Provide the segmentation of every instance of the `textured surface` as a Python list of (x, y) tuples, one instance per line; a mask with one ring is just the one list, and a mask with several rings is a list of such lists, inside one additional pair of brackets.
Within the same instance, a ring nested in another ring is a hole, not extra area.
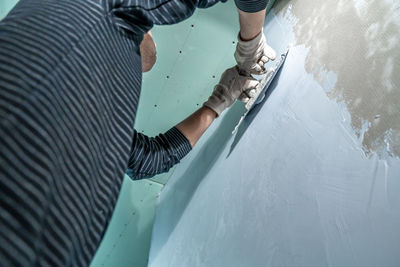
[[(400, 122), (399, 104), (392, 104), (399, 92), (398, 78), (393, 71), (399, 68), (399, 35), (391, 25), (395, 25), (399, 6), (389, 1), (322, 1), (280, 1), (273, 14), (268, 15), (265, 32), (270, 43), (280, 54), (289, 45), (293, 45), (280, 74), (272, 85), (269, 98), (244, 121), (235, 137), (231, 132), (242, 112), (241, 105), (235, 105), (215, 123), (181, 165), (177, 166), (161, 195), (157, 211), (149, 263), (150, 267), (208, 266), (400, 266), (400, 229), (400, 161), (396, 152), (400, 142), (395, 139)], [(379, 29), (389, 28), (395, 31), (379, 36)], [(386, 49), (391, 50), (390, 57), (380, 53)], [(368, 140), (378, 140), (371, 149)], [(384, 76), (381, 71), (383, 66), (388, 66)], [(371, 29), (360, 22), (365, 21), (370, 23)], [(357, 49), (364, 43), (368, 50)], [(347, 33), (345, 29), (350, 25), (354, 28)], [(360, 111), (367, 109), (369, 116)], [(361, 75), (363, 69), (369, 75)], [(378, 4), (381, 8), (370, 9)], [(360, 120), (365, 122), (358, 128)], [(385, 124), (378, 124), (380, 118)], [(383, 134), (375, 129), (383, 129)]]
[(367, 1), (360, 0), (342, 1), (327, 1), (323, 4), (317, 4), (312, 0), (304, 0), (301, 5), (296, 1), (286, 1), (279, 2), (276, 8), (282, 14), (287, 14), (286, 18), (296, 20), (293, 32), (295, 45), (304, 45), (308, 50), (304, 65), (306, 72), (312, 74), (313, 78), (326, 90), (329, 97), (345, 104), (351, 116), (351, 124), (362, 141), (362, 148), (368, 154), (376, 153), (381, 157), (387, 154), (400, 157), (400, 124), (398, 120), (400, 113), (400, 76), (395, 74), (400, 73), (400, 2), (395, 0)]

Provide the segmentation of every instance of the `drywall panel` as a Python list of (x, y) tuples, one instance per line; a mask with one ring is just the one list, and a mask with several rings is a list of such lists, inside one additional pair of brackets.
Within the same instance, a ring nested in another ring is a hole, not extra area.
[(147, 256), (149, 252), (153, 220), (155, 213), (156, 200), (162, 187), (162, 185), (149, 180), (132, 181), (129, 177), (125, 176), (120, 195), (109, 226), (101, 244), (90, 266), (94, 267), (111, 266), (115, 267), (124, 266), (147, 266)]
[[(178, 123), (200, 107), (207, 98), (224, 70), (235, 64), (233, 54), (235, 50), (237, 34), (239, 27), (238, 17), (233, 1), (226, 3), (221, 3), (207, 9), (198, 9), (192, 17), (178, 24), (170, 26), (157, 26), (152, 29), (154, 39), (157, 45), (157, 62), (152, 71), (144, 74), (142, 90), (135, 127), (151, 137), (166, 131)], [(165, 184), (173, 170), (169, 173), (152, 178), (158, 182)]]
[(14, 6), (18, 1), (19, 0), (2, 0), (0, 3), (0, 20), (3, 19)]
[(400, 266), (400, 188), (399, 129), (400, 125), (399, 96), (399, 46), (398, 1), (339, 1), (331, 0), (303, 1), (280, 1), (266, 20), (265, 32), (270, 43), (278, 52), (284, 52), (287, 46), (292, 46), (285, 64), (270, 89), (268, 97), (242, 124), (236, 136), (231, 133), (243, 111), (243, 106), (238, 103), (217, 120), (187, 158), (175, 170), (161, 194), (157, 210), (149, 261), (150, 267), (187, 266), (365, 266)]

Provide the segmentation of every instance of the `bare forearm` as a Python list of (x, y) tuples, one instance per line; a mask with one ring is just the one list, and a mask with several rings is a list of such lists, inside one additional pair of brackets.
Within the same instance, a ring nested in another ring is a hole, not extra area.
[(264, 24), (266, 9), (253, 13), (251, 13), (245, 12), (239, 9), (238, 8), (240, 27), (240, 37), (243, 41), (247, 41), (252, 39), (256, 37), (261, 31)]
[[(194, 146), (203, 134), (208, 128), (217, 116), (217, 113), (211, 109), (207, 107), (203, 106), (195, 112), (190, 116), (176, 126), (176, 127), (189, 141), (192, 147)], [(245, 41), (250, 40), (256, 37), (262, 30), (264, 23), (265, 18), (266, 10), (264, 9), (260, 11), (252, 13), (241, 11), (243, 10), (238, 9), (239, 14), (240, 26), (240, 38)]]
[(208, 107), (202, 107), (187, 118), (175, 126), (189, 141), (192, 147), (194, 146), (203, 134), (209, 127), (216, 117), (216, 113)]

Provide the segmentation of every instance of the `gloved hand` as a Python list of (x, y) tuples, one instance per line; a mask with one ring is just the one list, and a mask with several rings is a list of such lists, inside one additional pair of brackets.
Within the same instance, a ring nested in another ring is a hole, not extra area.
[(267, 44), (265, 36), (262, 30), (255, 38), (249, 41), (243, 41), (240, 37), (240, 32), (238, 35), (238, 41), (236, 49), (234, 56), (241, 71), (245, 72), (247, 74), (258, 74), (256, 75), (264, 74), (266, 71), (264, 67), (266, 63), (270, 60), (274, 60), (276, 56), (275, 51)]
[(237, 66), (235, 66), (226, 70), (222, 75), (219, 83), (215, 86), (212, 94), (209, 98), (203, 105), (210, 108), (216, 112), (218, 116), (227, 108), (231, 106), (240, 95), (241, 97), (243, 93), (251, 97), (254, 94), (256, 86), (260, 83), (258, 81), (250, 76), (239, 75), (239, 70)]

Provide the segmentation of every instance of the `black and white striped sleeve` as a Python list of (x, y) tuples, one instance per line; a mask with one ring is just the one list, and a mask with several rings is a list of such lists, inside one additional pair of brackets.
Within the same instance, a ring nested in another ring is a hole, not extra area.
[(138, 179), (148, 178), (167, 171), (189, 153), (192, 148), (188, 140), (177, 128), (173, 127), (165, 133), (161, 134), (156, 137), (149, 137), (136, 131), (134, 134), (131, 153), (128, 165), (127, 173), (130, 178), (135, 180)]

